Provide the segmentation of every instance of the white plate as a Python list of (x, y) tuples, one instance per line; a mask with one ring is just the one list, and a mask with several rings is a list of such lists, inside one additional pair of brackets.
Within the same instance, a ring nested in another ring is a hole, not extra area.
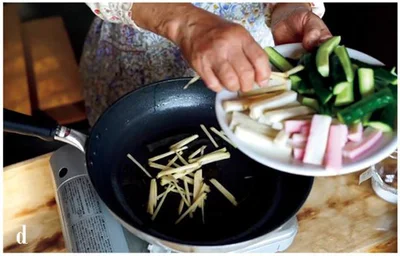
[[(223, 100), (237, 98), (237, 93), (235, 93), (224, 90), (217, 94), (215, 108), (218, 121), (221, 127), (228, 137), (237, 145), (239, 150), (254, 160), (264, 165), (284, 172), (301, 175), (310, 176), (333, 176), (346, 174), (358, 171), (368, 167), (380, 161), (385, 158), (397, 148), (397, 132), (386, 136), (372, 149), (363, 155), (352, 161), (344, 160), (343, 166), (340, 171), (330, 170), (326, 169), (322, 166), (311, 165), (302, 163), (293, 159), (283, 159), (274, 152), (265, 152), (250, 146), (237, 138), (229, 128), (230, 114), (225, 113), (222, 107)], [(300, 44), (288, 44), (275, 47), (276, 50), (286, 57), (293, 58), (297, 58), (305, 51)], [(358, 51), (347, 48), (349, 53), (350, 57), (374, 65), (384, 65), (380, 61), (365, 54)]]

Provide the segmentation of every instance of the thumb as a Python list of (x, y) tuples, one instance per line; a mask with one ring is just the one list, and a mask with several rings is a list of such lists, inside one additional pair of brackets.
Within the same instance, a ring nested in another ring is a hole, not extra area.
[(319, 17), (312, 13), (309, 14), (311, 14), (306, 20), (305, 24), (303, 28), (303, 40), (302, 42), (303, 46), (306, 50), (310, 50), (317, 46), (322, 42), (326, 40), (332, 36), (329, 30), (325, 24)]

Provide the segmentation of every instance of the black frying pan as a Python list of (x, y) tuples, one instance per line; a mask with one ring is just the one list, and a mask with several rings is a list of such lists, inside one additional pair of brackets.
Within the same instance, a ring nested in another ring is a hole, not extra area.
[[(223, 245), (236, 243), (252, 239), (276, 229), (295, 215), (307, 198), (312, 186), (313, 178), (279, 172), (257, 163), (216, 137), (219, 144), (224, 144), (231, 153), (231, 159), (208, 165), (202, 169), (206, 180), (213, 177), (220, 181), (237, 199), (239, 204), (236, 208), (228, 201), (210, 184), (212, 190), (207, 199), (205, 209), (205, 224), (202, 223), (200, 211), (196, 212), (193, 220), (187, 217), (178, 225), (173, 224), (178, 217), (177, 211), (180, 199), (179, 195), (171, 193), (167, 198), (156, 220), (152, 222), (146, 211), (150, 179), (126, 157), (128, 152), (144, 165), (150, 157), (167, 151), (169, 145), (196, 132), (201, 137), (190, 146), (194, 149), (206, 142), (209, 152), (213, 147), (199, 127), (201, 123), (219, 128), (214, 109), (215, 94), (206, 88), (202, 82), (197, 82), (184, 91), (183, 87), (189, 79), (175, 79), (151, 84), (127, 94), (110, 107), (99, 119), (92, 129), (83, 149), (86, 153), (87, 169), (92, 182), (99, 195), (112, 212), (129, 225), (151, 236), (175, 243), (194, 245)], [(71, 136), (72, 131), (54, 126), (43, 127), (27, 116), (18, 115), (5, 110), (4, 131), (40, 137), (46, 139), (52, 139), (56, 136)], [(155, 176), (158, 170), (148, 169)], [(190, 154), (189, 150), (184, 154)]]

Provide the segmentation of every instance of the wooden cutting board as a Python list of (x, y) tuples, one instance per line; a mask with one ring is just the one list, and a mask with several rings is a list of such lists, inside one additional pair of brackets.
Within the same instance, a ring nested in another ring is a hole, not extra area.
[[(397, 206), (387, 203), (375, 195), (369, 182), (358, 185), (358, 173), (338, 177), (316, 178), (310, 196), (297, 216), (299, 223), (299, 230), (294, 242), (286, 252), (397, 252)], [(52, 181), (49, 159), (52, 155), (48, 154), (4, 168), (3, 179), (4, 210), (3, 208), (4, 246), (4, 252), (66, 252), (62, 235), (61, 225), (55, 198), (55, 192)], [(19, 245), (16, 241), (16, 234), (22, 230), (22, 224), (27, 225), (27, 245)]]

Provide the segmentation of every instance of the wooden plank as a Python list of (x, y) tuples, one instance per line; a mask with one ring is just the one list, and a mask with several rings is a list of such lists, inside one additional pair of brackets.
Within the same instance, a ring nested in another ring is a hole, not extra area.
[(21, 26), (18, 14), (18, 4), (8, 4), (4, 6), (4, 57), (3, 61), (4, 73), (3, 87), (4, 99), (4, 107), (11, 110), (30, 115), (31, 113), (31, 107), (28, 83), (26, 69), (26, 64), (24, 56), (23, 44), (21, 36)]
[[(311, 194), (297, 216), (299, 223), (299, 229), (294, 242), (287, 252), (397, 252), (397, 206), (387, 203), (375, 195), (368, 181), (358, 186), (358, 173), (353, 174), (336, 177), (316, 178)], [(4, 229), (4, 245), (7, 252), (16, 251), (20, 252), (47, 251), (57, 252), (66, 250), (62, 244), (61, 226), (54, 201), (55, 192), (52, 185), (51, 170), (49, 162), (50, 154), (7, 167), (3, 175), (4, 187), (4, 217), (3, 221)], [(23, 223), (27, 223), (27, 227), (31, 226), (29, 239), (33, 243), (23, 246), (15, 243), (16, 232), (20, 231), (19, 226)]]
[[(49, 161), (51, 154), (45, 155), (4, 168), (3, 179), (3, 193), (4, 197), (3, 216), (3, 244), (5, 252), (53, 252), (66, 251), (61, 229), (61, 224), (56, 203), (54, 188)], [(22, 230), (22, 225), (26, 225), (27, 239), (27, 244), (19, 245), (16, 241), (16, 234)]]
[(287, 252), (306, 252), (310, 253), (325, 252), (363, 252), (375, 251), (397, 252), (396, 247), (393, 246), (393, 240), (397, 240), (397, 206), (386, 202), (378, 197), (373, 191), (369, 180), (358, 186), (358, 178), (361, 173), (355, 173), (336, 177), (316, 178), (311, 193), (305, 204), (297, 215), (299, 223), (299, 230), (294, 242)]
[(28, 57), (31, 67), (28, 67), (28, 72), (32, 72), (33, 77), (32, 82), (36, 92), (38, 110), (44, 110), (72, 104), (79, 102), (83, 100), (81, 82), (77, 63), (76, 63), (71, 45), (61, 17), (52, 17), (23, 23), (22, 27), (25, 52)]
[(49, 109), (45, 111), (47, 115), (57, 122), (61, 125), (65, 125), (85, 120), (87, 119), (85, 109), (84, 102), (79, 102), (77, 103), (65, 106), (61, 106), (56, 108)]

